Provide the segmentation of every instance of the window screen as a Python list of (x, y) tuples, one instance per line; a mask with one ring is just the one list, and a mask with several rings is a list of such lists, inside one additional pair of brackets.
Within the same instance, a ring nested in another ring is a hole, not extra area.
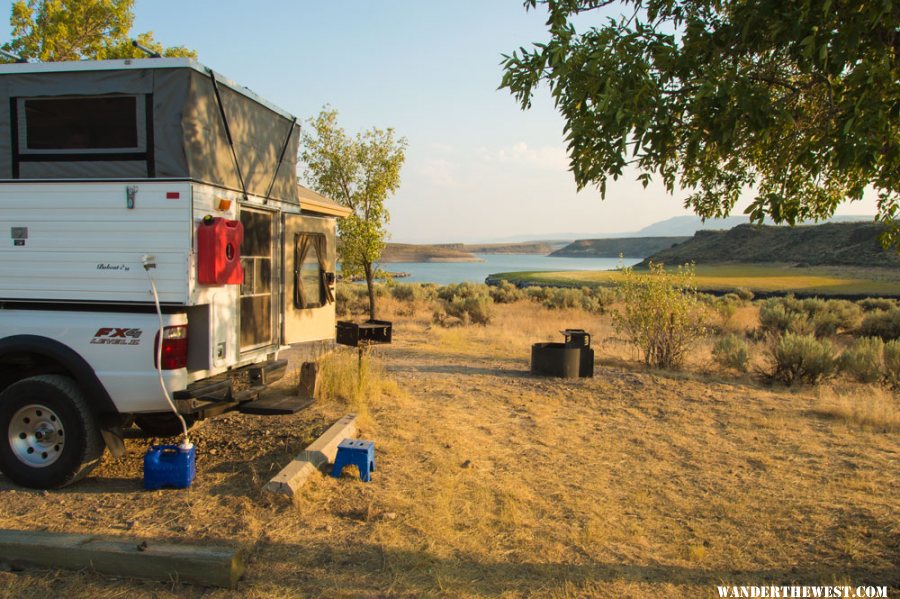
[(102, 96), (98, 97), (72, 97), (20, 99), (24, 114), (24, 139), (20, 141), (21, 151), (129, 151), (140, 150), (144, 144), (143, 136), (144, 118), (143, 102), (139, 102), (137, 96)]
[(299, 234), (295, 236), (294, 259), (294, 307), (300, 309), (321, 307), (325, 304), (326, 296), (324, 281), (324, 254), (326, 247), (325, 235), (317, 234)]

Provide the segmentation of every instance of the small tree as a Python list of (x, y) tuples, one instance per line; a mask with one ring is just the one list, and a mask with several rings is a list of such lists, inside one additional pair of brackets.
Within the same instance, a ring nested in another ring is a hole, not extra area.
[[(12, 40), (4, 45), (4, 49), (26, 58), (35, 59), (43, 62), (91, 59), (107, 59), (136, 58), (146, 56), (143, 52), (131, 44), (134, 0), (16, 0), (12, 5), (10, 24), (12, 28)], [(155, 41), (151, 32), (136, 35), (138, 42), (143, 46), (169, 57), (196, 57), (195, 51), (180, 46), (164, 49), (161, 44)]]
[(677, 368), (683, 363), (686, 353), (694, 342), (706, 334), (703, 309), (698, 297), (694, 281), (695, 273), (692, 265), (684, 265), (675, 272), (667, 272), (663, 265), (650, 262), (649, 272), (640, 273), (630, 268), (622, 269), (622, 280), (617, 286), (624, 306), (614, 316), (614, 325), (619, 332), (627, 335), (630, 341), (642, 354), (646, 364), (659, 368)]
[(346, 276), (364, 276), (368, 287), (370, 319), (376, 317), (374, 282), (377, 274), (375, 265), (385, 247), (386, 225), (389, 221), (389, 214), (385, 206), (386, 199), (399, 188), (401, 168), (405, 159), (406, 138), (396, 138), (393, 128), (385, 130), (374, 128), (357, 134), (355, 138), (349, 137), (337, 123), (338, 112), (325, 107), (317, 117), (309, 120), (311, 131), (303, 134), (301, 159), (306, 165), (305, 177), (309, 185), (316, 191), (332, 198), (353, 211), (339, 222), (341, 269)]

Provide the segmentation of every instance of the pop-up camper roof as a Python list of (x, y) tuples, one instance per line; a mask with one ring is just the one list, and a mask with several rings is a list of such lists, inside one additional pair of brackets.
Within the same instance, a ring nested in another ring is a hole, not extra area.
[(188, 179), (237, 190), (246, 189), (246, 193), (297, 204), (296, 163), (300, 132), (295, 118), (191, 59), (144, 59), (0, 65), (0, 180)]

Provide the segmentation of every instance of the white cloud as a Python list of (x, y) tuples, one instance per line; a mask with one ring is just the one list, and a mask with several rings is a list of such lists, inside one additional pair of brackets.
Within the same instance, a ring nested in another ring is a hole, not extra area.
[(440, 153), (453, 153), (456, 149), (454, 145), (443, 143), (438, 142), (434, 142), (429, 144), (430, 149)]
[(426, 159), (417, 170), (417, 174), (424, 178), (431, 184), (440, 187), (455, 187), (459, 185), (453, 174), (454, 167), (448, 160), (442, 159)]
[(496, 162), (510, 164), (517, 164), (554, 171), (567, 171), (569, 162), (567, 154), (562, 147), (554, 146), (546, 146), (531, 148), (523, 141), (510, 146), (491, 151), (486, 148), (478, 148), (475, 153), (483, 160), (487, 162)]

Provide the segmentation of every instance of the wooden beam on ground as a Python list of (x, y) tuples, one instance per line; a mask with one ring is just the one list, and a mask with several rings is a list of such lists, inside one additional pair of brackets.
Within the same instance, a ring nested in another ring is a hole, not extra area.
[(356, 415), (349, 414), (339, 420), (322, 435), (297, 456), (265, 485), (264, 489), (268, 491), (292, 496), (306, 481), (315, 472), (323, 465), (334, 461), (339, 443), (347, 438), (352, 438), (356, 433)]
[(14, 566), (59, 569), (90, 569), (99, 573), (119, 577), (181, 582), (207, 586), (234, 588), (245, 568), (240, 550), (228, 547), (189, 545), (156, 542), (150, 539), (106, 537), (93, 535), (0, 529), (0, 560)]

